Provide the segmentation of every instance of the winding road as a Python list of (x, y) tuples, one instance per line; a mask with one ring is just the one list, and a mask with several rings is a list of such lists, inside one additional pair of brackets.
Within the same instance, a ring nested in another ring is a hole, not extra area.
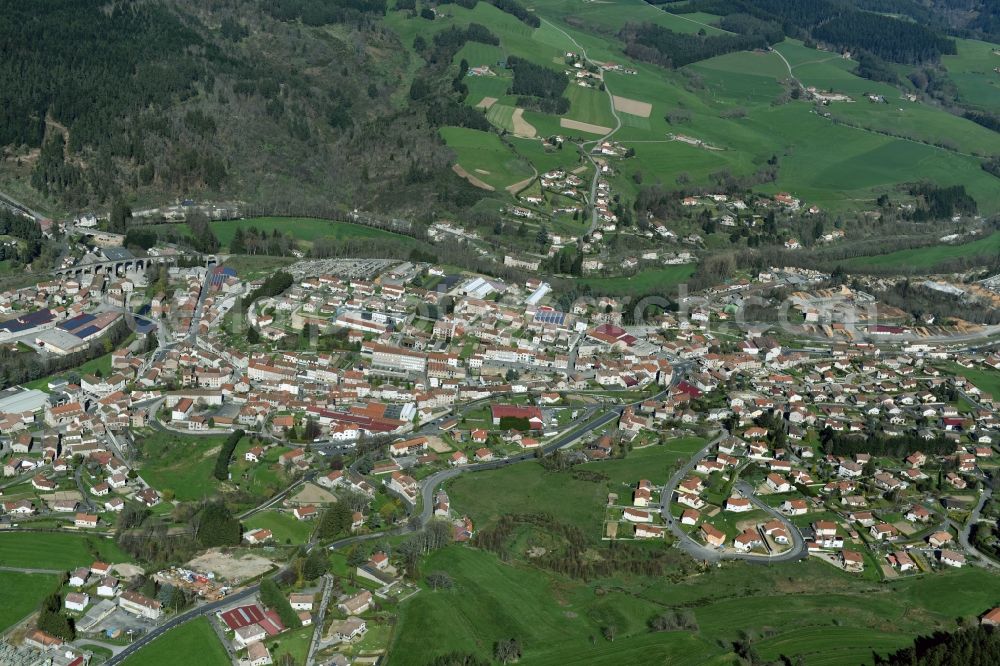
[(987, 567), (993, 569), (1000, 569), (1000, 564), (985, 554), (976, 549), (970, 540), (972, 527), (979, 523), (982, 509), (986, 503), (992, 497), (992, 490), (988, 484), (984, 484), (978, 503), (971, 513), (964, 525), (960, 525), (949, 519), (948, 522), (957, 532), (959, 542), (966, 551), (977, 558)]
[[(601, 80), (610, 105), (610, 110), (616, 124), (608, 133), (597, 139), (583, 142), (578, 145), (594, 168), (594, 176), (591, 183), (589, 203), (591, 207), (591, 224), (587, 233), (593, 232), (598, 226), (598, 215), (594, 203), (596, 199), (597, 189), (600, 178), (600, 169), (587, 147), (609, 139), (621, 129), (622, 123), (614, 104), (614, 98), (602, 74)], [(595, 66), (600, 67), (599, 63), (589, 58), (585, 49), (570, 35), (564, 30), (547, 19), (541, 18), (542, 22), (548, 25), (566, 37), (579, 51), (586, 62)]]
[(680, 522), (674, 518), (670, 510), (670, 506), (675, 491), (680, 482), (689, 475), (692, 471), (728, 433), (723, 430), (719, 435), (695, 454), (671, 476), (661, 492), (660, 504), (661, 516), (676, 539), (678, 547), (695, 559), (714, 563), (723, 560), (740, 560), (767, 563), (789, 562), (804, 559), (807, 555), (805, 542), (799, 530), (782, 514), (762, 501), (746, 482), (738, 482), (735, 487), (756, 506), (782, 522), (792, 540), (791, 547), (775, 555), (730, 552), (712, 548), (698, 542), (681, 528)]

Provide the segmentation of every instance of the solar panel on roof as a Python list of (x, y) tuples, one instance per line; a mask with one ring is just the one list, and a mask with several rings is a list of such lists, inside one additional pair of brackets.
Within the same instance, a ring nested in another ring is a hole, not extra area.
[(534, 318), (535, 322), (546, 324), (550, 324), (561, 325), (565, 320), (565, 313), (552, 310), (540, 310), (535, 313)]
[(89, 314), (82, 314), (65, 321), (57, 326), (57, 327), (64, 330), (70, 331), (85, 325), (95, 320), (96, 316)]
[(101, 330), (98, 326), (89, 326), (84, 328), (73, 333), (77, 337), (83, 339)]

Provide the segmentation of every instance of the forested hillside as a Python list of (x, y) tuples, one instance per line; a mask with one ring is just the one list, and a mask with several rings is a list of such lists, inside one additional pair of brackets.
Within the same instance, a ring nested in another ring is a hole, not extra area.
[[(798, 38), (813, 39), (837, 48), (855, 51), (864, 51), (889, 61), (912, 64), (937, 61), (942, 54), (954, 54), (956, 47), (953, 40), (916, 21), (878, 13), (887, 9), (876, 9), (881, 5), (890, 6), (890, 2), (878, 3), (866, 1), (850, 2), (843, 0), (697, 0), (682, 4), (671, 1), (647, 0), (653, 4), (660, 4), (677, 13), (703, 11), (727, 17), (729, 29), (742, 34), (760, 34), (766, 25), (772, 42), (780, 39), (770, 27), (779, 26), (785, 35)], [(734, 17), (754, 17), (757, 22), (733, 22)]]
[[(109, 3), (104, 0), (53, 0), (41, 3), (0, 0), (0, 176), (29, 183), (40, 195), (70, 210), (103, 205), (122, 194), (157, 202), (176, 197), (209, 196), (250, 200), (278, 210), (319, 211), (335, 202), (375, 209), (422, 210), (441, 200), (434, 181), (445, 177), (444, 198), (458, 195), (463, 186), (448, 175), (449, 158), (423, 105), (407, 103), (404, 72), (413, 65), (396, 36), (378, 23), (385, 10), (385, 0), (283, 0), (261, 3), (251, 0), (163, 0), (141, 3)], [(449, 81), (432, 77), (425, 82), (435, 90)]]

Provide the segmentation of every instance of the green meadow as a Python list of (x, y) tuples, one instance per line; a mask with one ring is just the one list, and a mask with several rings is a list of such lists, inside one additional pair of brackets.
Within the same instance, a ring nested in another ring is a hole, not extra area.
[(81, 566), (89, 566), (95, 559), (113, 563), (130, 561), (129, 556), (119, 549), (113, 539), (75, 533), (10, 531), (0, 532), (0, 565), (11, 567), (68, 570)]
[(596, 293), (612, 295), (625, 295), (648, 294), (658, 290), (665, 293), (690, 278), (695, 268), (694, 264), (670, 265), (662, 268), (649, 268), (642, 271), (633, 276), (623, 277), (593, 278), (584, 278), (577, 281), (589, 286)]
[(137, 437), (143, 452), (142, 462), (139, 473), (145, 481), (162, 493), (166, 491), (172, 492), (176, 499), (183, 501), (197, 501), (217, 494), (219, 483), (213, 475), (216, 458), (221, 445), (226, 440), (227, 435), (186, 436), (168, 432), (155, 431), (146, 437)]
[[(400, 618), (389, 657), (389, 664), (425, 663), (453, 651), (489, 659), (497, 640), (515, 638), (523, 645), (523, 664), (734, 664), (734, 642), (748, 637), (763, 660), (801, 657), (807, 665), (871, 664), (873, 652), (885, 654), (910, 643), (915, 636), (955, 628), (958, 619), (968, 623), (996, 604), (995, 575), (975, 567), (880, 583), (867, 577), (850, 575), (816, 559), (770, 567), (734, 562), (703, 570), (687, 559), (667, 576), (651, 577), (627, 574), (587, 581), (537, 568), (528, 554), (528, 545), (546, 542), (543, 534), (518, 534), (508, 562), (470, 546), (451, 546), (426, 557), (421, 572), (445, 571), (456, 581), (453, 589), (435, 591), (426, 589), (400, 606)], [(661, 484), (672, 471), (674, 462), (689, 457), (704, 441), (689, 438), (634, 451), (626, 459), (581, 465), (565, 472), (547, 472), (539, 465), (529, 463), (457, 478), (448, 485), (453, 508), (472, 517), (479, 530), (490, 526), (500, 515), (543, 512), (596, 536), (587, 556), (601, 558), (598, 530), (586, 528), (603, 520), (607, 492), (617, 491), (621, 497), (642, 477)], [(672, 610), (690, 613), (698, 626), (691, 631), (653, 633), (647, 626), (652, 618)], [(669, 547), (646, 543), (645, 548)]]
[[(451, 591), (423, 591), (402, 605), (399, 624), (389, 654), (388, 664), (428, 664), (434, 657), (456, 651), (490, 659), (495, 641), (517, 637), (525, 651), (520, 664), (624, 664), (704, 663), (701, 655), (717, 655), (723, 652), (705, 640), (687, 633), (649, 634), (644, 623), (657, 612), (657, 604), (615, 590), (598, 597), (578, 583), (553, 577), (532, 568), (504, 564), (486, 552), (453, 545), (425, 559), (423, 571), (447, 571), (457, 583)], [(611, 642), (601, 639), (601, 628), (607, 620), (616, 622), (620, 637)], [(694, 655), (700, 656), (696, 662), (689, 659)]]
[[(0, 606), (0, 632), (4, 631), (36, 610), (41, 599), (59, 587), (59, 578), (54, 575), (32, 574), (24, 574), (9, 572), (0, 572), (0, 587), (3, 591), (3, 602)], [(6, 562), (0, 559), (6, 567)]]
[(966, 368), (956, 363), (950, 363), (945, 366), (946, 371), (950, 374), (964, 377), (982, 392), (986, 393), (995, 398), (1000, 396), (1000, 371), (982, 367), (970, 368)]
[(496, 134), (463, 128), (445, 127), (440, 130), (441, 135), (447, 144), (457, 154), (457, 161), (468, 173), (499, 190), (530, 177), (533, 173), (529, 164), (504, 145)]
[(986, 237), (965, 244), (935, 245), (921, 248), (902, 250), (886, 254), (858, 257), (836, 262), (848, 270), (881, 269), (901, 269), (906, 268), (918, 270), (930, 269), (939, 264), (949, 260), (978, 255), (994, 255), (1000, 252), (1000, 232), (996, 232)]
[[(403, 604), (389, 664), (425, 663), (439, 655), (455, 651), (489, 658), (495, 641), (513, 637), (523, 644), (523, 664), (681, 663), (686, 664), (735, 664), (732, 644), (746, 635), (764, 660), (800, 657), (808, 665), (871, 664), (873, 651), (885, 654), (910, 643), (918, 635), (955, 628), (957, 617), (969, 622), (996, 603), (993, 574), (972, 568), (881, 584), (850, 575), (817, 560), (773, 567), (728, 562), (720, 568), (665, 578), (622, 575), (613, 579), (583, 581), (544, 571), (517, 560), (505, 564), (488, 552), (455, 545), (427, 557), (422, 571), (447, 571), (456, 583), (451, 591), (426, 590)], [(692, 612), (698, 626), (696, 631), (653, 633), (646, 623), (655, 616), (673, 610)], [(607, 627), (614, 627), (614, 641), (604, 638)]]
[(205, 617), (200, 617), (171, 630), (124, 661), (125, 666), (189, 666), (194, 663), (203, 666), (227, 666), (230, 662), (228, 654)]
[(682, 438), (632, 451), (626, 458), (585, 464), (575, 468), (605, 476), (601, 481), (578, 479), (569, 471), (549, 472), (539, 464), (530, 463), (457, 477), (448, 484), (448, 491), (453, 503), (470, 516), (477, 526), (487, 526), (506, 513), (549, 513), (558, 521), (575, 525), (596, 539), (600, 535), (608, 492), (627, 493), (643, 477), (659, 484), (666, 482), (675, 461), (687, 458), (703, 446), (705, 442), (698, 438)]
[(274, 510), (267, 510), (254, 515), (244, 522), (244, 530), (262, 528), (271, 530), (276, 544), (303, 544), (307, 542), (315, 526), (315, 521), (300, 521), (290, 512), (285, 512)]
[(259, 217), (239, 220), (227, 220), (212, 223), (212, 228), (222, 245), (228, 247), (238, 228), (254, 227), (260, 231), (272, 232), (277, 230), (290, 235), (298, 240), (310, 243), (322, 238), (330, 238), (338, 240), (357, 239), (398, 239), (404, 241), (412, 240), (408, 237), (368, 226), (344, 222), (302, 217)]
[[(727, 172), (739, 177), (752, 174), (774, 155), (779, 161), (778, 181), (756, 188), (768, 193), (788, 190), (806, 202), (836, 212), (865, 207), (881, 193), (896, 191), (898, 185), (926, 179), (944, 185), (964, 184), (986, 214), (1000, 210), (999, 180), (981, 169), (979, 155), (1000, 154), (1000, 135), (928, 104), (906, 101), (894, 87), (856, 76), (857, 62), (789, 39), (774, 47), (789, 63), (765, 51), (725, 54), (674, 71), (630, 60), (615, 34), (628, 21), (650, 21), (679, 32), (719, 34), (718, 17), (703, 14), (675, 15), (639, 0), (612, 0), (582, 4), (574, 0), (539, 0), (532, 7), (543, 23), (535, 30), (484, 2), (470, 10), (449, 4), (447, 17), (432, 22), (405, 18), (401, 12), (391, 12), (387, 20), (408, 46), (418, 33), (428, 37), (449, 26), (480, 22), (500, 38), (500, 46), (467, 44), (456, 57), (473, 65), (493, 63), (512, 54), (558, 70), (566, 52), (585, 48), (591, 59), (617, 62), (637, 70), (636, 76), (607, 72), (604, 81), (613, 94), (653, 105), (648, 119), (621, 113), (622, 127), (615, 138), (636, 150), (636, 157), (620, 163), (612, 180), (616, 191), (632, 197), (638, 191), (632, 176), (641, 171), (643, 181), (673, 187), (679, 175), (696, 184), (709, 184), (714, 173)], [(530, 163), (541, 172), (552, 163), (537, 151), (512, 151), (487, 133), (445, 127), (441, 134), (463, 168), (498, 190), (531, 175)], [(945, 63), (963, 94), (977, 92), (981, 104), (1000, 103), (1000, 75), (991, 70), (1000, 63), (990, 44), (959, 39), (959, 55), (946, 57)], [(486, 96), (500, 100), (487, 116), (497, 129), (509, 131), (516, 100), (507, 94), (509, 72), (499, 70), (500, 77), (467, 77), (467, 104), (476, 105)], [(603, 126), (615, 126), (609, 99), (602, 91), (570, 84), (564, 93), (571, 102), (565, 117)], [(791, 75), (807, 86), (849, 94), (855, 101), (831, 104), (818, 109), (811, 100), (787, 100), (787, 82)], [(561, 127), (558, 116), (528, 110), (523, 117), (543, 136), (559, 134), (587, 141), (596, 135)], [(667, 140), (670, 133), (699, 138), (718, 151)], [(865, 94), (883, 95), (888, 104), (869, 103)]]
[(942, 56), (942, 64), (947, 68), (949, 78), (954, 82), (959, 92), (960, 99), (967, 104), (989, 110), (1000, 108), (1000, 73), (993, 70), (1000, 65), (1000, 55), (995, 54), (998, 45), (973, 40), (957, 39), (958, 54), (951, 56)]

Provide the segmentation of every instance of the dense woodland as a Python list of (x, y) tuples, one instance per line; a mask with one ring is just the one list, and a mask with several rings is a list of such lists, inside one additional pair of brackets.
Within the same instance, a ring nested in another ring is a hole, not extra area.
[(991, 666), (1000, 663), (1000, 633), (992, 627), (975, 626), (950, 633), (939, 632), (929, 636), (916, 638), (913, 645), (884, 657), (875, 654), (875, 666)]
[(101, 0), (55, 0), (38, 5), (0, 0), (0, 162), (31, 182), (40, 195), (69, 209), (106, 206), (121, 195), (159, 200), (183, 196), (235, 196), (290, 214), (332, 204), (401, 213), (427, 210), (431, 205), (448, 208), (464, 187), (450, 172), (450, 156), (435, 129), (445, 122), (470, 126), (483, 118), (456, 107), (449, 77), (429, 77), (426, 99), (448, 100), (437, 105), (420, 103), (402, 107), (387, 102), (398, 93), (411, 57), (379, 20), (386, 10), (385, 0), (280, 0), (263, 4), (252, 0), (167, 0), (109, 5)]
[(514, 71), (514, 79), (511, 90), (512, 94), (517, 95), (519, 104), (528, 108), (555, 114), (563, 114), (569, 110), (570, 101), (562, 95), (568, 83), (567, 78), (563, 72), (537, 65), (521, 58), (510, 56), (507, 64)]
[[(748, 49), (765, 48), (769, 43), (769, 36), (759, 34), (706, 36), (697, 34), (678, 33), (654, 24), (627, 24), (618, 35), (626, 42), (626, 54), (632, 57), (668, 67), (679, 67), (722, 54)], [(777, 41), (781, 39), (780, 33)]]
[[(702, 11), (726, 16), (729, 21), (727, 29), (744, 34), (766, 30), (769, 35), (773, 35), (771, 26), (779, 25), (785, 35), (811, 41), (820, 41), (837, 48), (867, 52), (889, 61), (912, 64), (936, 60), (943, 54), (955, 53), (956, 46), (953, 40), (928, 27), (923, 23), (877, 13), (882, 11), (892, 13), (886, 6), (893, 3), (862, 2), (852, 3), (833, 0), (695, 0), (689, 3), (659, 2), (648, 0), (654, 4), (666, 4), (671, 12), (680, 13)], [(755, 17), (759, 22), (732, 23), (733, 15)]]

